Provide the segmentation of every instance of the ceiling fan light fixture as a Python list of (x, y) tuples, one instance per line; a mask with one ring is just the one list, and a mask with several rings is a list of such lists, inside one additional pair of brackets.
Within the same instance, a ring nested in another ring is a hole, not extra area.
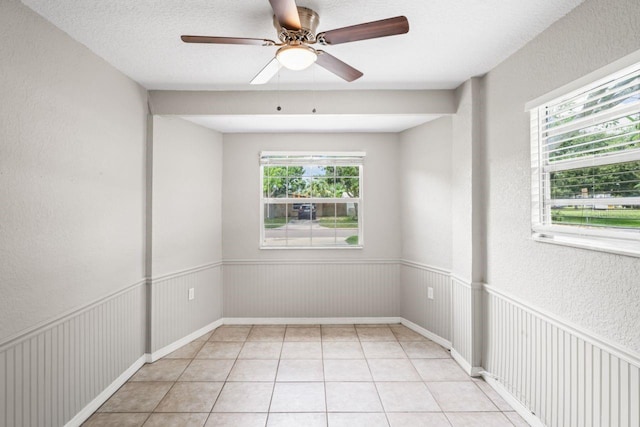
[(281, 65), (288, 69), (296, 71), (303, 70), (315, 63), (317, 59), (317, 54), (313, 48), (301, 45), (294, 45), (292, 46), (284, 46), (277, 51), (276, 56)]

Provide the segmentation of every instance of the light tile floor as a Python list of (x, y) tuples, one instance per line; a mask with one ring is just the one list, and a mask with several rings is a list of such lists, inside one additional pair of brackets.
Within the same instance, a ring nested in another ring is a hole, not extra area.
[(291, 326), (222, 326), (177, 350), (155, 363), (145, 365), (124, 385), (86, 422), (85, 426), (174, 426), (197, 427), (228, 426), (307, 427), (322, 426), (375, 427), (379, 426), (520, 427), (528, 425), (485, 381), (469, 378), (442, 347), (401, 325), (343, 325)]

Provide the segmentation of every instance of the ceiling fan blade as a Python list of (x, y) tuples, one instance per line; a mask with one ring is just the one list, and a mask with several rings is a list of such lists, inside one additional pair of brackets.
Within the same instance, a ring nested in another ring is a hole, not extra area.
[(221, 44), (248, 45), (272, 46), (276, 44), (274, 41), (266, 39), (243, 38), (227, 37), (196, 36), (190, 35), (182, 35), (181, 40), (186, 43), (198, 43)]
[(318, 50), (316, 64), (335, 74), (348, 82), (351, 82), (363, 76), (363, 73), (322, 50)]
[(265, 84), (275, 76), (281, 68), (282, 66), (279, 61), (275, 57), (253, 78), (253, 80), (249, 83), (253, 85), (258, 84)]
[(316, 37), (321, 41), (319, 43), (333, 45), (343, 43), (408, 33), (409, 29), (409, 24), (407, 18), (403, 16), (391, 18), (332, 30), (319, 33)]
[(295, 0), (269, 0), (277, 20), (279, 22), (280, 26), (287, 29), (296, 31), (301, 29), (301, 25), (296, 3)]

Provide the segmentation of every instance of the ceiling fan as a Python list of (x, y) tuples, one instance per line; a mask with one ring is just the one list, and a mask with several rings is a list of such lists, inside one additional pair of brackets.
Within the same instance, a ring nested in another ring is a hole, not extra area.
[(250, 84), (265, 84), (283, 67), (293, 70), (302, 70), (315, 63), (345, 80), (350, 82), (362, 77), (363, 73), (324, 51), (313, 48), (313, 44), (331, 45), (408, 33), (409, 29), (409, 24), (406, 17), (400, 16), (322, 32), (316, 34), (316, 30), (319, 23), (319, 17), (316, 12), (308, 8), (296, 6), (295, 0), (269, 0), (274, 13), (274, 25), (277, 29), (279, 42), (267, 39), (204, 36), (184, 35), (180, 37), (184, 43), (201, 43), (273, 46), (279, 47), (274, 58), (254, 77)]

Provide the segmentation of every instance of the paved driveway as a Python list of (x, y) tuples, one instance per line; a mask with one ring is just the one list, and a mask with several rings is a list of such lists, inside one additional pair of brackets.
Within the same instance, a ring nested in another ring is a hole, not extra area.
[(317, 221), (307, 220), (292, 220), (282, 227), (265, 229), (265, 238), (273, 244), (280, 242), (284, 245), (288, 242), (289, 245), (309, 245), (312, 237), (315, 243), (335, 244), (335, 243), (348, 245), (345, 241), (346, 238), (357, 234), (357, 228), (332, 228), (322, 227)]

